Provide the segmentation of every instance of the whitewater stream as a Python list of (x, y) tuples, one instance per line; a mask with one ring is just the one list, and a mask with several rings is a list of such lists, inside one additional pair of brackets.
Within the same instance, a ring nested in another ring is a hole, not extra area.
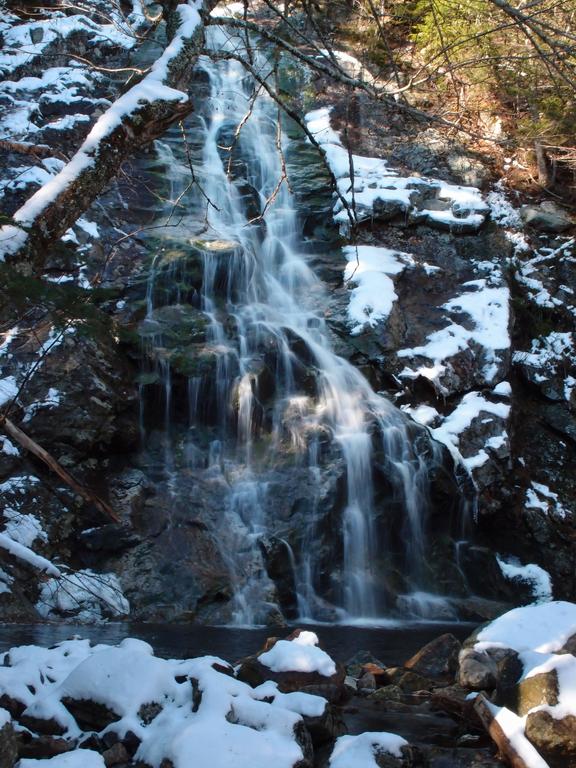
[[(334, 353), (324, 314), (328, 299), (325, 287), (308, 265), (310, 245), (303, 240), (302, 223), (293, 193), (283, 175), (288, 138), (279, 131), (277, 105), (260, 91), (237, 62), (203, 60), (199, 66), (206, 79), (203, 106), (183, 130), (173, 129), (156, 147), (159, 167), (171, 184), (157, 223), (165, 222), (168, 245), (159, 248), (149, 271), (142, 335), (151, 363), (146, 374), (161, 384), (162, 403), (150, 397), (150, 386), (142, 386), (142, 437), (146, 446), (151, 410), (161, 411), (164, 431), (162, 461), (167, 493), (177, 495), (181, 474), (193, 472), (226, 489), (220, 516), (210, 521), (215, 541), (233, 587), (226, 618), (231, 624), (250, 625), (267, 622), (270, 606), (278, 603), (273, 580), (263, 558), (263, 544), (272, 534), (292, 572), (295, 606), (292, 617), (300, 620), (377, 621), (393, 615), (433, 617), (435, 609), (449, 605), (444, 598), (426, 592), (420, 567), (425, 559), (431, 468), (442, 463), (441, 450), (386, 398), (375, 393), (359, 370)], [(202, 350), (207, 368), (190, 363), (186, 378), (186, 414), (175, 392), (174, 352), (167, 352), (166, 326), (159, 321), (170, 308), (176, 312), (195, 311), (207, 318)], [(297, 522), (294, 536), (283, 536), (275, 514), (277, 486), (269, 480), (274, 469), (288, 460), (300, 469), (294, 483), (307, 475), (308, 502)], [(341, 466), (341, 502), (328, 521), (318, 513), (327, 454)], [(400, 546), (408, 589), (393, 602), (375, 566)], [(386, 531), (386, 511), (375, 498), (375, 454), (386, 477), (389, 504), (402, 512), (402, 533)], [(235, 45), (213, 27), (211, 44), (221, 49)], [(193, 261), (202, 265), (197, 289), (188, 285)], [(195, 437), (209, 424), (211, 438), (202, 446)], [(327, 556), (319, 541), (333, 540), (333, 551)], [(266, 77), (266, 62), (258, 63)]]

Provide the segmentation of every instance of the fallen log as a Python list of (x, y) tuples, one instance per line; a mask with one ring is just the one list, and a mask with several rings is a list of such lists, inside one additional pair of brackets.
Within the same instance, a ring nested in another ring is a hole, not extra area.
[(87, 502), (94, 505), (101, 513), (115, 522), (120, 522), (120, 518), (108, 504), (82, 485), (60, 465), (56, 459), (5, 416), (1, 416), (0, 421), (0, 427), (23, 448), (38, 458), (56, 474), (77, 494)]
[[(474, 700), (474, 709), (483, 725), (498, 748), (500, 753), (512, 768), (550, 768), (522, 732), (520, 736), (522, 743), (513, 743), (498, 721), (497, 716), (503, 709), (496, 707), (490, 703), (484, 694), (480, 693)], [(517, 721), (522, 722), (513, 712), (508, 713)], [(523, 755), (519, 754), (521, 749)]]

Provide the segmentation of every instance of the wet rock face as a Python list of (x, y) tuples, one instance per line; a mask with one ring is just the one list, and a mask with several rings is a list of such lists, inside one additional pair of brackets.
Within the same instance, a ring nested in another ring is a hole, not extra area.
[(136, 394), (133, 384), (134, 373), (110, 339), (98, 340), (76, 334), (65, 334), (61, 343), (48, 353), (42, 365), (37, 368), (22, 394), (23, 416), (21, 423), (23, 429), (43, 446), (60, 456), (68, 456), (74, 461), (112, 451), (120, 453), (134, 450), (138, 440), (136, 413)]

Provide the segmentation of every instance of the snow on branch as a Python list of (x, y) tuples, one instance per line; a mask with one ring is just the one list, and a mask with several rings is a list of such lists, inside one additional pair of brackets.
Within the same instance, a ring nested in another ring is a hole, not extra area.
[(0, 228), (0, 259), (16, 263), (23, 272), (42, 267), (46, 249), (68, 229), (105, 188), (134, 150), (162, 134), (171, 123), (187, 114), (193, 108), (186, 90), (190, 73), (203, 42), (202, 11), (211, 4), (200, 0), (189, 0), (184, 4), (178, 5), (174, 12), (175, 32), (170, 43), (145, 77), (117, 99), (97, 121), (80, 148), (59, 174), (45, 184), (14, 214), (12, 222)]

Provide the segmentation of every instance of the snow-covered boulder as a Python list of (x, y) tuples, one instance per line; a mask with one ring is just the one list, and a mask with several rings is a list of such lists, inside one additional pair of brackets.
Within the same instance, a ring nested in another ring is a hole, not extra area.
[(576, 604), (558, 601), (515, 608), (481, 630), (476, 636), (471, 653), (487, 655), (494, 661), (503, 655), (514, 653), (520, 661), (516, 686), (501, 691), (497, 699), (498, 706), (489, 705), (495, 719), (519, 754), (526, 754), (529, 758), (526, 764), (540, 768), (567, 768), (576, 764), (576, 657), (567, 649), (572, 648), (576, 632)]
[(332, 702), (339, 702), (344, 694), (345, 669), (341, 665), (334, 662), (328, 654), (318, 647), (318, 638), (313, 632), (296, 630), (287, 640), (277, 640), (271, 648), (245, 660), (238, 671), (238, 678), (256, 687), (267, 680), (272, 680), (278, 684), (279, 690), (285, 693), (299, 691), (320, 695)]
[[(70, 640), (48, 649), (28, 646), (13, 649), (2, 657), (0, 669), (0, 696), (7, 694), (26, 708), (19, 721), (28, 723), (34, 732), (59, 730), (71, 744), (89, 745), (90, 749), (75, 750), (51, 759), (51, 768), (101, 768), (112, 759), (106, 748), (121, 743), (116, 751), (152, 768), (168, 764), (178, 768), (294, 768), (310, 768), (312, 756), (312, 738), (304, 718), (319, 722), (328, 704), (323, 698), (300, 692), (282, 693), (273, 681), (254, 688), (238, 680), (227, 663), (215, 657), (181, 660), (166, 660), (155, 657), (151, 647), (140, 640), (126, 639), (117, 646), (98, 645), (91, 648), (89, 641)], [(30, 759), (28, 768), (42, 768)], [(338, 733), (329, 733), (326, 738), (333, 739)]]
[(408, 742), (396, 734), (385, 732), (366, 732), (355, 736), (341, 736), (335, 743), (330, 759), (329, 768), (387, 768), (400, 767), (408, 764), (409, 760), (402, 759), (407, 756)]

